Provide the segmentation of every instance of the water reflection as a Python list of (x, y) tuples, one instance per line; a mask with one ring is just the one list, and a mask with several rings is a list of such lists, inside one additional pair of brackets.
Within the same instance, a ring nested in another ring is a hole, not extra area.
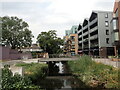
[(69, 67), (68, 67), (66, 62), (49, 62), (48, 64), (49, 72), (48, 76), (44, 79), (39, 82), (40, 87), (46, 90), (65, 90), (66, 87), (68, 89), (69, 87), (69, 90), (81, 90), (78, 88), (86, 88), (87, 86), (81, 81), (70, 75)]
[(49, 77), (45, 77), (47, 78), (45, 79), (39, 83), (41, 87), (42, 88), (48, 90), (65, 90), (67, 88), (68, 89), (69, 87), (69, 90), (79, 90), (81, 88), (86, 88), (87, 86), (82, 82), (71, 76), (47, 76)]
[(64, 86), (63, 83), (63, 81), (59, 79), (56, 78), (56, 79), (48, 77), (47, 77), (43, 80), (39, 82), (41, 83), (39, 83), (41, 88), (48, 90), (55, 90), (59, 89)]

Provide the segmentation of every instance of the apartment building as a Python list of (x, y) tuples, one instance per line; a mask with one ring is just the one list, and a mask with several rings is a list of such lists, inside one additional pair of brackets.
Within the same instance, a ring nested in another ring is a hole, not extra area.
[(74, 55), (78, 54), (78, 36), (77, 32), (78, 26), (72, 26), (71, 30), (66, 30), (65, 32), (66, 36), (64, 38), (64, 53), (70, 55)]
[(79, 45), (78, 52), (81, 53), (87, 54), (95, 56), (107, 57), (108, 56), (114, 55), (114, 49), (112, 45), (111, 34), (110, 34), (112, 27), (110, 26), (110, 22), (112, 19), (112, 12), (104, 11), (93, 11), (90, 17), (91, 18), (88, 18), (84, 19), (83, 23), (79, 25), (78, 30), (78, 43)]
[(112, 34), (112, 43), (115, 48), (115, 56), (120, 55), (120, 0), (116, 0), (114, 6), (113, 14), (113, 18), (111, 22), (111, 26), (114, 26), (111, 28), (113, 28), (111, 32)]

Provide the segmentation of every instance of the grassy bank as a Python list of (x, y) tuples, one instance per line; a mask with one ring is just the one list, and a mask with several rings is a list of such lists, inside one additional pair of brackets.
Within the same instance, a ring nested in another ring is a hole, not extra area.
[(86, 83), (86, 85), (88, 85), (92, 87), (105, 88), (119, 88), (120, 85), (118, 85), (119, 83), (118, 71), (120, 71), (119, 69), (115, 68), (114, 68), (111, 66), (105, 65), (101, 63), (97, 63), (93, 61), (92, 60), (89, 56), (83, 56), (77, 61), (69, 61), (68, 64), (74, 76), (75, 76), (79, 79)]
[(27, 75), (28, 79), (29, 77), (32, 82), (32, 84), (37, 85), (35, 86), (40, 86), (38, 84), (40, 80), (41, 82), (41, 79), (44, 79), (46, 77), (48, 65), (47, 64), (35, 63), (20, 63), (15, 65), (18, 66), (19, 68), (19, 66), (24, 68), (24, 72), (26, 77)]
[(43, 75), (45, 74), (43, 70), (46, 68), (47, 68), (47, 64), (39, 63), (20, 63), (16, 64), (16, 66), (21, 67), (25, 68), (24, 69), (25, 75), (32, 75), (39, 74), (43, 74), (42, 76), (40, 77), (45, 76)]

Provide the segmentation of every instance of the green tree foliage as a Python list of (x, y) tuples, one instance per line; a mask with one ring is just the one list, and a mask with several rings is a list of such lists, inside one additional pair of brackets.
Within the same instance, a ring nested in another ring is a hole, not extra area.
[(13, 49), (23, 47), (23, 46), (26, 47), (31, 45), (33, 36), (32, 33), (28, 28), (29, 27), (27, 23), (21, 19), (20, 19), (16, 17), (12, 17), (4, 16), (5, 17), (0, 17), (2, 21), (2, 35), (1, 39), (3, 44), (6, 45), (12, 46), (10, 47)]
[(63, 46), (63, 40), (60, 38), (58, 38), (55, 30), (51, 30), (47, 32), (40, 32), (42, 33), (38, 35), (37, 40), (37, 41), (42, 49), (50, 54), (52, 54), (61, 53), (62, 51), (60, 47), (62, 44)]

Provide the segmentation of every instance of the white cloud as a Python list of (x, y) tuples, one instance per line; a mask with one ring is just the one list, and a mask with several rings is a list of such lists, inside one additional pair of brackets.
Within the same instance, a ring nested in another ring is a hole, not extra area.
[(48, 0), (46, 0), (0, 0), (0, 2), (44, 2)]
[(85, 18), (89, 18), (92, 11), (93, 10), (103, 10), (107, 11), (107, 10), (111, 11), (113, 10), (113, 6), (114, 2), (113, 0), (77, 0), (1, 0), (0, 2), (4, 2), (3, 7), (3, 15), (16, 16), (17, 16), (24, 19), (29, 24), (30, 28), (32, 31), (35, 37), (34, 42), (37, 40), (35, 40), (38, 34), (43, 31), (54, 30), (52, 29), (57, 30), (57, 35), (61, 37), (64, 36), (65, 30), (67, 30), (71, 28), (72, 26), (73, 25), (81, 23), (84, 19)]

